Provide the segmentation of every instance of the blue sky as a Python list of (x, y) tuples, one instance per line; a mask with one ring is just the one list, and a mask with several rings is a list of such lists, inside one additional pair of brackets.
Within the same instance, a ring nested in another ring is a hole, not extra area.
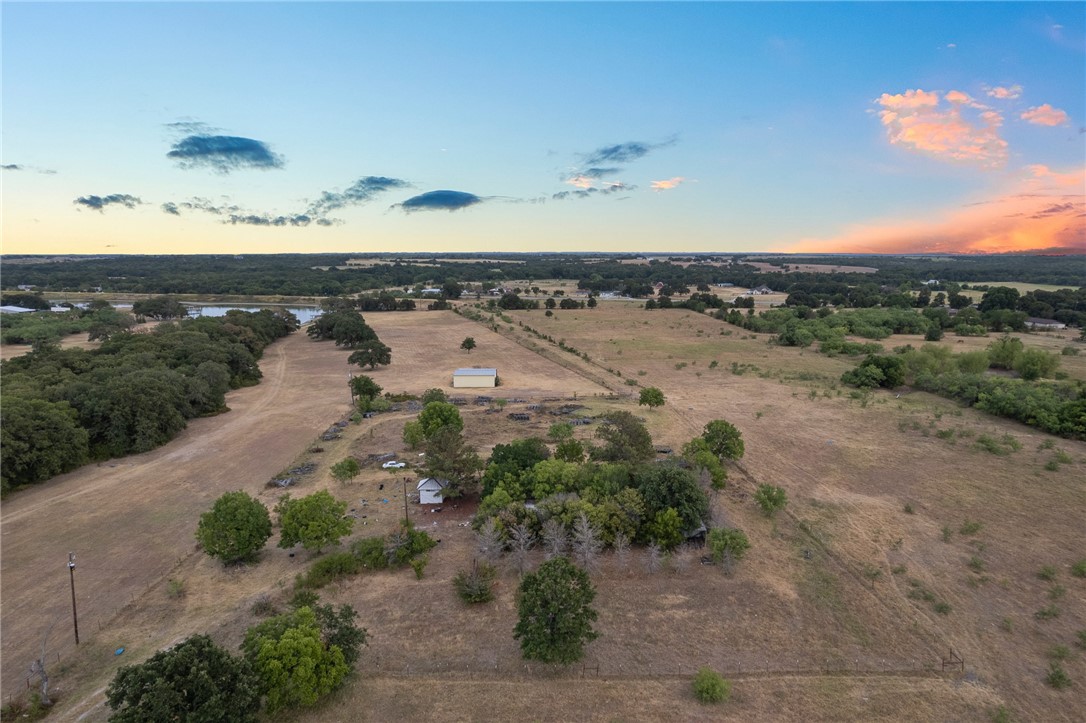
[(3, 3), (3, 253), (136, 253), (563, 250), (636, 251), (979, 251), (1086, 246), (1083, 189), (1086, 143), (1086, 10), (1082, 3), (116, 3)]

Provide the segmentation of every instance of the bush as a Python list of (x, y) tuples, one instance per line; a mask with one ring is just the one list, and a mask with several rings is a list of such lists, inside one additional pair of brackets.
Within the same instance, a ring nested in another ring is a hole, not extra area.
[(1048, 685), (1058, 690), (1061, 690), (1071, 685), (1071, 680), (1059, 662), (1053, 661), (1050, 665), (1049, 671), (1045, 680)]
[(774, 516), (776, 512), (785, 507), (787, 503), (787, 496), (785, 492), (782, 488), (766, 484), (761, 484), (757, 489), (754, 495), (754, 499), (764, 514), (768, 517)]
[(1053, 566), (1049, 565), (1045, 565), (1037, 572), (1037, 577), (1045, 581), (1053, 581), (1057, 575), (1057, 569)]
[(1071, 570), (1071, 574), (1075, 577), (1082, 578), (1086, 578), (1086, 558), (1082, 558), (1073, 564)]
[(484, 562), (480, 565), (474, 562), (471, 571), (462, 570), (458, 572), (453, 580), (454, 587), (459, 597), (466, 603), (473, 604), (489, 602), (493, 599), (493, 584), (497, 572), (494, 566)]
[(698, 672), (693, 681), (693, 689), (695, 696), (700, 702), (709, 704), (725, 702), (730, 698), (731, 688), (731, 683), (718, 673), (707, 667), (703, 667)]
[(351, 552), (336, 552), (317, 560), (304, 575), (300, 577), (296, 583), (297, 588), (319, 589), (343, 577), (359, 573), (363, 568), (362, 561)]

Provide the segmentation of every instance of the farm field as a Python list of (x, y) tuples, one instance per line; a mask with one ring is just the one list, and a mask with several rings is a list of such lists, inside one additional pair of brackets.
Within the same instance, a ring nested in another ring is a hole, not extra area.
[[(563, 671), (521, 661), (513, 632), (517, 575), (508, 568), (501, 574), (493, 603), (470, 609), (456, 598), (450, 579), (472, 559), (471, 500), (431, 514), (409, 503), (414, 522), (440, 540), (420, 581), (409, 569), (354, 577), (321, 590), (323, 601), (353, 604), (371, 636), (358, 672), (345, 688), (297, 720), (537, 719), (542, 720), (753, 720), (984, 720), (1002, 704), (1023, 720), (1075, 720), (1086, 670), (1081, 652), (1063, 662), (1076, 687), (1059, 692), (1043, 684), (1050, 650), (1086, 627), (1086, 581), (1070, 576), (1069, 565), (1085, 556), (1081, 525), (1086, 516), (1086, 443), (1057, 439), (926, 394), (878, 392), (854, 399), (837, 379), (856, 361), (766, 344), (769, 339), (686, 310), (639, 310), (631, 303), (604, 302), (595, 310), (514, 312), (497, 329), (444, 312), (368, 314), (366, 320), (393, 350), (393, 363), (370, 374), (388, 392), (447, 388), (455, 366), (496, 366), (504, 386), (484, 393), (528, 400), (575, 395), (591, 414), (621, 407), (643, 417), (656, 442), (679, 448), (712, 419), (726, 418), (742, 430), (747, 455), (729, 470), (729, 487), (713, 497), (714, 518), (747, 531), (753, 547), (731, 577), (700, 563), (700, 551), (680, 553), (660, 572), (649, 574), (639, 551), (624, 570), (608, 557), (596, 575), (599, 636), (582, 663)], [(194, 422), (177, 440), (154, 452), (74, 472), (4, 501), (4, 692), (22, 685), (23, 661), (54, 617), (69, 615), (63, 562), (69, 548), (77, 551), (82, 649), (64, 648), (54, 677), (60, 698), (57, 720), (106, 720), (101, 692), (116, 668), (201, 630), (233, 648), (256, 619), (249, 608), (264, 596), (282, 608), (310, 555), (268, 547), (259, 565), (230, 571), (196, 551), (191, 536), (198, 517), (222, 491), (243, 488), (272, 506), (279, 493), (263, 483), (280, 471), (311, 460), (318, 468), (300, 483), (299, 495), (326, 487), (360, 515), (352, 538), (391, 531), (403, 513), (402, 479), (416, 480), (410, 469), (385, 471), (370, 460), (357, 480), (345, 486), (331, 480), (327, 466), (345, 457), (393, 453), (412, 461), (399, 436), (410, 412), (387, 413), (348, 427), (319, 453), (309, 451), (319, 433), (347, 411), (345, 352), (295, 334), (266, 350), (263, 384), (229, 395), (230, 414)], [(545, 432), (554, 418), (537, 415), (524, 424), (470, 405), (463, 408), (466, 437), (485, 458), (495, 443)], [(689, 693), (689, 680), (705, 664), (733, 679), (733, 702), (714, 710), (701, 707)], [(749, 495), (759, 482), (786, 488), (790, 506), (773, 521), (758, 513)], [(669, 401), (660, 409), (638, 408), (631, 380), (661, 388)], [(979, 435), (1013, 441), (1018, 448), (998, 456), (975, 446)], [(590, 363), (526, 332), (517, 321), (589, 355)], [(1024, 343), (1058, 351), (1067, 340), (1023, 334)], [(941, 661), (952, 649), (964, 659), (964, 672), (943, 674)], [(1066, 372), (1082, 379), (1081, 356), (1061, 358)], [(1043, 468), (1057, 449), (1073, 460), (1052, 472)], [(946, 338), (957, 352), (991, 340)], [(1060, 616), (1039, 621), (1035, 611), (1057, 604)], [(167, 595), (168, 579), (184, 581), (184, 596)], [(120, 497), (119, 490), (139, 479), (139, 495)], [(1036, 576), (1046, 564), (1058, 570), (1052, 583)], [(71, 636), (63, 618), (50, 641)], [(883, 345), (918, 344), (917, 338), (893, 337)], [(458, 349), (467, 335), (479, 343), (471, 353)]]

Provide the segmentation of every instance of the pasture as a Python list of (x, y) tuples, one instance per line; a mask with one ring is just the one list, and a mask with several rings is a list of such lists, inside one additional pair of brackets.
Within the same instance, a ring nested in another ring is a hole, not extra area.
[[(596, 575), (599, 637), (583, 662), (562, 670), (522, 662), (513, 634), (517, 574), (505, 568), (492, 603), (470, 609), (457, 599), (450, 581), (473, 557), (470, 500), (432, 514), (408, 503), (414, 522), (440, 540), (420, 581), (408, 570), (357, 576), (321, 590), (323, 601), (353, 604), (371, 637), (358, 673), (346, 687), (297, 720), (643, 720), (674, 719), (877, 720), (985, 719), (1002, 704), (1024, 720), (1074, 720), (1086, 671), (1081, 650), (1063, 663), (1075, 687), (1058, 692), (1043, 683), (1050, 650), (1086, 627), (1086, 580), (1071, 576), (1070, 565), (1085, 556), (1081, 521), (1086, 518), (1086, 443), (1061, 440), (921, 392), (854, 394), (837, 380), (856, 361), (767, 344), (769, 339), (686, 310), (643, 311), (631, 303), (604, 302), (595, 310), (511, 312), (498, 329), (444, 312), (369, 314), (366, 319), (393, 350), (393, 364), (368, 373), (390, 393), (446, 388), (455, 366), (496, 366), (504, 386), (485, 394), (529, 400), (575, 396), (593, 412), (622, 407), (644, 417), (655, 441), (678, 449), (712, 419), (726, 418), (743, 431), (747, 456), (729, 468), (729, 488), (713, 496), (714, 518), (747, 531), (753, 547), (731, 576), (701, 562), (697, 549), (679, 553), (659, 572), (649, 573), (639, 550), (624, 570), (608, 555)], [(311, 556), (268, 547), (258, 565), (228, 570), (194, 549), (192, 532), (200, 515), (221, 492), (244, 488), (271, 506), (281, 492), (263, 487), (269, 477), (308, 461), (318, 467), (299, 484), (298, 495), (326, 487), (359, 515), (352, 538), (388, 532), (403, 515), (402, 479), (412, 470), (383, 470), (373, 462), (346, 486), (332, 480), (327, 467), (344, 457), (391, 453), (412, 461), (399, 436), (410, 412), (387, 413), (344, 428), (342, 439), (318, 443), (316, 436), (348, 411), (346, 352), (296, 334), (267, 349), (262, 385), (229, 394), (230, 414), (194, 421), (178, 439), (154, 452), (76, 471), (6, 500), (3, 511), (3, 648), (5, 697), (24, 686), (22, 670), (54, 617), (68, 615), (66, 551), (76, 549), (82, 646), (73, 650), (68, 619), (49, 638), (62, 657), (52, 674), (59, 698), (57, 719), (106, 720), (102, 691), (116, 668), (201, 630), (233, 648), (254, 620), (253, 604), (264, 598), (281, 609)], [(547, 432), (549, 415), (522, 424), (470, 405), (463, 408), (466, 438), (485, 456), (495, 443)], [(705, 664), (733, 679), (733, 701), (708, 710), (693, 700), (688, 681)], [(790, 505), (772, 521), (759, 513), (750, 496), (759, 482), (785, 488)], [(668, 403), (657, 410), (639, 409), (631, 380), (663, 389)], [(1056, 351), (1069, 340), (1023, 334), (1024, 343)], [(588, 362), (528, 332), (522, 323), (589, 356)], [(964, 658), (964, 673), (941, 670), (950, 649)], [(1061, 358), (1070, 376), (1083, 379), (1081, 356)], [(956, 352), (991, 340), (946, 338)], [(1002, 441), (999, 455), (976, 443), (981, 437)], [(1059, 451), (1071, 461), (1049, 471), (1044, 465)], [(1042, 620), (1034, 613), (1053, 604), (1060, 615)], [(170, 579), (183, 581), (184, 595), (168, 594)], [(466, 335), (479, 343), (470, 354), (458, 348)], [(1055, 581), (1037, 577), (1044, 565), (1056, 568)], [(886, 348), (919, 340), (893, 336)]]

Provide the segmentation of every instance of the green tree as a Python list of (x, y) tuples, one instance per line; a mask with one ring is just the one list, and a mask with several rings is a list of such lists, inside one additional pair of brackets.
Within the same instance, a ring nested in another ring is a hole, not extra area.
[(425, 459), (425, 470), (428, 476), (448, 480), (450, 484), (445, 490), (444, 494), (453, 497), (469, 493), (475, 490), (478, 472), (483, 469), (483, 464), (474, 447), (468, 445), (462, 434), (454, 426), (445, 426), (437, 429), (436, 433), (427, 440)]
[(989, 367), (991, 360), (988, 352), (981, 350), (976, 351), (967, 352), (957, 355), (955, 359), (956, 364), (959, 370), (966, 374), (983, 374)]
[(120, 667), (106, 691), (107, 703), (113, 712), (109, 720), (121, 723), (141, 723), (145, 721), (189, 721), (193, 723), (248, 723), (255, 720), (260, 704), (260, 683), (249, 662), (242, 658), (236, 658), (218, 646), (207, 635), (196, 635), (154, 655), (141, 664)]
[(287, 494), (281, 498), (275, 509), (279, 516), (281, 535), (278, 547), (289, 548), (300, 542), (305, 549), (320, 552), (323, 546), (337, 544), (340, 538), (351, 533), (354, 519), (344, 516), (348, 503), (337, 501), (328, 491), (322, 490), (301, 498), (293, 499)]
[(1005, 369), (1012, 369), (1018, 357), (1024, 350), (1024, 345), (1020, 339), (1008, 335), (1004, 335), (989, 344), (987, 348), (990, 366)]
[(739, 459), (743, 457), (745, 448), (741, 432), (732, 424), (722, 419), (710, 421), (705, 425), (702, 436), (709, 446), (710, 450), (720, 458), (725, 459)]
[(576, 439), (570, 438), (561, 441), (557, 446), (553, 456), (557, 459), (578, 464), (584, 462), (585, 452), (584, 444)]
[(782, 488), (773, 485), (765, 484), (760, 484), (754, 494), (754, 499), (756, 503), (767, 517), (772, 517), (781, 509), (785, 507), (787, 503), (787, 496), (785, 492)]
[(714, 528), (707, 534), (707, 544), (712, 560), (718, 564), (727, 564), (742, 558), (750, 546), (749, 538), (740, 530), (728, 528)]
[(683, 447), (682, 454), (684, 460), (708, 473), (711, 486), (715, 489), (722, 489), (726, 486), (727, 472), (717, 455), (712, 452), (707, 441), (702, 437), (695, 437)]
[(1052, 377), (1061, 362), (1058, 355), (1048, 353), (1040, 349), (1031, 348), (1025, 350), (1016, 358), (1013, 368), (1024, 380), (1031, 381), (1044, 377)]
[(469, 352), (475, 348), (476, 348), (476, 343), (473, 337), (468, 336), (461, 342), (460, 348)]
[(314, 612), (308, 607), (301, 607), (289, 614), (268, 620), (247, 631), (243, 649), (260, 679), (266, 697), (268, 714), (273, 714), (282, 709), (312, 705), (339, 686), (350, 670), (343, 651), (338, 645), (325, 643)]
[(640, 390), (639, 405), (646, 405), (652, 408), (663, 406), (666, 400), (664, 394), (659, 388), (653, 387), (646, 387)]
[(459, 433), (463, 430), (464, 423), (456, 406), (446, 402), (431, 402), (425, 406), (419, 415), (418, 419), (424, 438), (430, 440), (441, 428), (448, 427)]
[(195, 535), (197, 540), (206, 553), (221, 560), (225, 565), (252, 560), (263, 547), (272, 534), (272, 526), (270, 516), (264, 504), (243, 491), (227, 492), (216, 500), (211, 510), (201, 515)]
[(514, 629), (514, 638), (519, 639), (523, 658), (548, 663), (568, 664), (583, 658), (584, 645), (599, 636), (591, 627), (598, 615), (591, 605), (596, 593), (586, 572), (577, 567), (563, 555), (543, 562), (536, 572), (525, 575), (520, 585), (518, 605), (519, 620)]
[(658, 465), (642, 465), (634, 471), (634, 482), (644, 501), (650, 516), (654, 519), (659, 514), (670, 508), (676, 512), (680, 519), (680, 531), (686, 533), (697, 530), (709, 516), (709, 499), (692, 472), (677, 465), (670, 464)]
[(567, 422), (556, 422), (551, 425), (548, 432), (548, 437), (555, 442), (560, 442), (573, 437), (573, 426)]
[(677, 511), (673, 508), (669, 507), (657, 513), (651, 527), (650, 536), (651, 540), (664, 550), (671, 550), (681, 544), (684, 538), (682, 528), (682, 522)]
[(609, 413), (605, 421), (597, 430), (595, 436), (604, 443), (592, 449), (591, 456), (595, 461), (622, 462), (633, 464), (649, 461), (655, 457), (655, 452), (649, 432), (641, 422), (629, 412), (618, 411)]
[(425, 442), (425, 435), (421, 423), (417, 420), (412, 420), (405, 423), (402, 438), (405, 444), (412, 450), (416, 449)]
[(391, 363), (391, 349), (380, 341), (374, 340), (361, 342), (355, 345), (355, 350), (348, 358), (348, 363), (357, 365), (361, 367), (369, 366), (371, 370), (380, 365), (387, 365)]
[[(77, 412), (66, 402), (50, 402), (43, 399), (27, 399), (7, 392), (0, 407), (0, 445), (4, 453), (0, 456), (0, 483), (4, 492), (16, 486), (38, 482), (80, 466), (87, 459), (89, 434), (79, 425)], [(5, 369), (4, 382), (10, 381)]]
[(985, 292), (978, 306), (979, 311), (983, 313), (994, 310), (1012, 310), (1016, 309), (1020, 295), (1016, 289), (1009, 287), (997, 286)]
[(338, 482), (345, 483), (351, 481), (360, 474), (361, 468), (357, 460), (352, 457), (348, 457), (333, 465), (330, 469), (332, 475)]
[(376, 383), (373, 379), (365, 375), (352, 376), (349, 383), (353, 395), (360, 399), (365, 400), (371, 400), (377, 397), (382, 391), (382, 387)]

